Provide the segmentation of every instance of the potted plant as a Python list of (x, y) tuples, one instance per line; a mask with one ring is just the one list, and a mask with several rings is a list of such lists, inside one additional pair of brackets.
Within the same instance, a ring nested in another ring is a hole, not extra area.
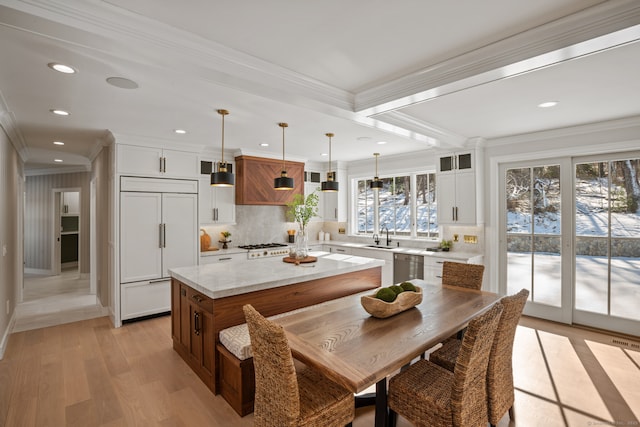
[(220, 240), (219, 242), (223, 244), (222, 249), (228, 249), (228, 245), (226, 245), (232, 241), (228, 238), (231, 236), (231, 233), (227, 231), (223, 231), (221, 232), (220, 233)]
[(443, 239), (440, 244), (440, 248), (444, 251), (449, 251), (452, 244), (452, 241)]
[(312, 217), (317, 216), (319, 197), (315, 190), (311, 193), (306, 196), (306, 197), (300, 194), (296, 194), (291, 201), (287, 203), (287, 215), (289, 219), (297, 223), (299, 228), (296, 240), (296, 258), (305, 258), (308, 254), (308, 237), (306, 229), (308, 223)]

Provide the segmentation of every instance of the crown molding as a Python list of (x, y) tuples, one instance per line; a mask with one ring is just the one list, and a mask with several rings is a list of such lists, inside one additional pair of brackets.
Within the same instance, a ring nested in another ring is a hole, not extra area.
[(112, 144), (125, 144), (149, 147), (154, 148), (162, 148), (173, 149), (198, 153), (202, 152), (206, 146), (205, 144), (196, 144), (180, 141), (170, 140), (146, 136), (111, 132), (109, 130), (109, 136), (107, 140)]
[(71, 166), (50, 167), (27, 169), (25, 168), (24, 172), (25, 176), (35, 176), (50, 175), (71, 173), (84, 172), (91, 172), (91, 165), (75, 165)]
[(376, 118), (387, 123), (398, 126), (404, 129), (407, 129), (426, 136), (428, 138), (424, 142), (429, 146), (440, 146), (444, 145), (448, 146), (457, 147), (463, 146), (466, 142), (467, 138), (426, 122), (404, 113), (397, 111), (390, 111), (376, 116)]
[[(128, 52), (116, 51), (107, 43), (103, 46), (84, 46), (91, 49), (101, 50), (106, 54), (137, 62), (150, 58), (149, 52), (155, 52), (155, 57), (164, 58), (164, 62), (153, 65), (168, 69), (169, 64), (180, 63), (183, 73), (191, 67), (190, 72), (205, 80), (235, 89), (276, 99), (282, 99), (293, 104), (321, 109), (328, 105), (342, 110), (353, 111), (354, 97), (351, 93), (204, 38), (188, 32), (145, 17), (102, 1), (72, 0), (9, 0), (3, 2), (13, 9), (112, 40), (117, 40), (128, 47)], [(78, 46), (78, 40), (66, 40)], [(46, 33), (41, 36), (50, 37)]]
[[(584, 55), (606, 48), (640, 39), (638, 27), (640, 23), (640, 2), (633, 0), (621, 0), (614, 2), (605, 2), (569, 16), (559, 19), (428, 67), (400, 78), (360, 92), (355, 95), (355, 111), (368, 116), (400, 108), (473, 86), (505, 78)], [(614, 37), (605, 37), (613, 33), (619, 33)], [(594, 43), (587, 42), (602, 37)], [(603, 42), (611, 45), (603, 47)]]
[(23, 163), (25, 162), (28, 157), (28, 148), (25, 143), (24, 138), (17, 125), (14, 115), (9, 111), (1, 92), (0, 93), (0, 126), (4, 131)]
[[(584, 138), (585, 136), (600, 135), (606, 135), (608, 139), (600, 139), (601, 144), (606, 144), (608, 140), (614, 139), (619, 141), (624, 140), (622, 144), (627, 149), (638, 149), (638, 144), (640, 132), (640, 115), (626, 118), (555, 129), (512, 136), (486, 140), (485, 147), (490, 148), (505, 146), (510, 146), (522, 144), (534, 144), (544, 141), (557, 140), (571, 138)], [(575, 153), (575, 147), (566, 152), (570, 155)], [(622, 132), (629, 136), (621, 136)]]

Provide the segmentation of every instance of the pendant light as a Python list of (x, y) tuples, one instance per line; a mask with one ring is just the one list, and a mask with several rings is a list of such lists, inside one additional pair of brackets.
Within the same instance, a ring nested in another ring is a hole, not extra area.
[(218, 109), (217, 111), (222, 117), (222, 148), (221, 161), (217, 163), (217, 172), (211, 173), (211, 181), (210, 179), (211, 186), (224, 187), (230, 187), (234, 185), (235, 181), (233, 173), (227, 171), (231, 165), (224, 161), (224, 117), (229, 114), (229, 111), (222, 109)]
[(377, 191), (383, 188), (383, 181), (379, 179), (378, 174), (378, 157), (381, 153), (374, 153), (375, 159), (375, 175), (374, 179), (370, 182), (370, 188), (375, 191)]
[(326, 192), (337, 192), (339, 188), (339, 182), (335, 181), (336, 177), (336, 172), (331, 170), (331, 138), (335, 135), (332, 133), (328, 133), (324, 134), (329, 138), (329, 170), (327, 173), (327, 180), (321, 183), (321, 191)]
[(274, 190), (292, 190), (294, 187), (294, 179), (287, 176), (285, 164), (285, 139), (284, 132), (285, 134), (285, 129), (289, 125), (286, 123), (281, 123), (277, 124), (282, 128), (282, 137), (283, 157), (283, 161), (281, 173), (281, 176), (274, 179)]

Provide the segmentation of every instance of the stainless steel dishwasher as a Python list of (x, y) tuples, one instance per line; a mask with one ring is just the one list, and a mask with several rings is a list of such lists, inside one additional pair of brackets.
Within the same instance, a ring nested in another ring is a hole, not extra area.
[(415, 255), (399, 253), (394, 253), (394, 283), (398, 283), (404, 281), (414, 279), (424, 279), (424, 257), (419, 255)]

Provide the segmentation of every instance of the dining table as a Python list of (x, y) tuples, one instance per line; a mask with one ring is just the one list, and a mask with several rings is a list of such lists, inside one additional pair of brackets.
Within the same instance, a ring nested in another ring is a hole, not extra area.
[(406, 366), (445, 339), (464, 328), (468, 322), (492, 306), (500, 298), (495, 293), (452, 286), (430, 284), (420, 279), (412, 279), (412, 283), (421, 289), (423, 296), (421, 302), (413, 307), (387, 318), (372, 317), (362, 306), (360, 298), (364, 295), (372, 296), (376, 291), (368, 291), (337, 299), (324, 304), (284, 316), (273, 321), (284, 327), (294, 358), (325, 375), (354, 393), (358, 401), (358, 395), (374, 385), (376, 391), (371, 403), (375, 405), (375, 427), (385, 427), (388, 422), (387, 397), (387, 378)]

